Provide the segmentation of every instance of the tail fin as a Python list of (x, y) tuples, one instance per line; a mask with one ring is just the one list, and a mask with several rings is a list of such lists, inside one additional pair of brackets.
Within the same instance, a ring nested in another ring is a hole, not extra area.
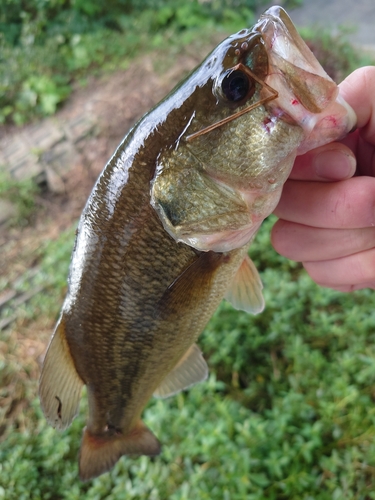
[(161, 450), (160, 443), (151, 431), (140, 420), (130, 433), (126, 435), (117, 435), (105, 437), (92, 435), (87, 428), (84, 429), (79, 460), (80, 480), (85, 481), (94, 478), (111, 469), (122, 455), (143, 455), (154, 456), (159, 454)]
[(61, 317), (48, 348), (44, 361), (40, 379), (39, 394), (42, 408), (45, 416), (49, 424), (58, 429), (63, 429), (69, 426), (78, 411), (83, 382), (77, 373), (65, 335), (65, 322)]

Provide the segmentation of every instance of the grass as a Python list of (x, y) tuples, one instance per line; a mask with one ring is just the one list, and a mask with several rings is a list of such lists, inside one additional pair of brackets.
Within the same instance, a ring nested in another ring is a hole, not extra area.
[[(17, 29), (19, 33), (16, 38), (13, 32), (16, 25), (6, 22), (7, 15), (14, 19), (16, 5), (8, 4), (0, 15), (0, 123), (12, 123), (22, 125), (31, 120), (53, 114), (67, 98), (75, 87), (94, 74), (100, 74), (126, 68), (131, 60), (152, 49), (169, 46), (181, 47), (197, 39), (203, 44), (217, 29), (225, 35), (252, 25), (255, 20), (254, 9), (265, 4), (265, 0), (211, 0), (206, 2), (177, 0), (156, 0), (153, 6), (146, 0), (137, 7), (135, 2), (123, 0), (114, 0), (105, 17), (98, 12), (103, 8), (94, 0), (83, 0), (79, 2), (40, 2), (34, 1), (34, 17), (22, 11), (22, 1), (13, 0), (20, 3)], [(339, 71), (339, 80), (356, 67), (370, 62), (371, 58), (360, 54), (347, 43), (344, 32), (334, 39), (327, 33), (304, 30), (305, 39), (311, 40), (320, 53), (320, 61)], [(288, 4), (302, 3), (298, 0)]]
[(209, 33), (219, 29), (224, 33), (236, 31), (252, 23), (254, 19), (253, 9), (259, 2), (248, 0), (236, 0), (234, 9), (232, 0), (201, 2), (193, 0), (187, 3), (183, 0), (165, 0), (134, 2), (123, 0), (112, 0), (111, 5), (104, 9), (106, 16), (100, 14), (103, 5), (95, 0), (83, 0), (79, 2), (58, 2), (54, 5), (49, 2), (34, 2), (36, 13), (34, 17), (22, 12), (23, 5), (20, 5), (21, 15), (18, 21), (19, 35), (15, 43), (11, 24), (4, 22), (8, 16), (14, 17), (13, 5), (5, 5), (0, 15), (0, 122), (21, 125), (36, 118), (53, 114), (69, 95), (75, 86), (86, 79), (88, 75), (98, 74), (126, 68), (131, 60), (149, 50), (170, 45), (181, 47), (199, 37), (203, 44)]
[(14, 213), (8, 221), (9, 225), (19, 226), (23, 226), (29, 223), (33, 215), (37, 209), (37, 205), (36, 198), (39, 192), (39, 188), (34, 179), (17, 180), (12, 178), (7, 172), (0, 167), (0, 198), (11, 203), (14, 208)]
[[(345, 294), (317, 287), (297, 264), (290, 262), (274, 253), (268, 241), (272, 218), (263, 225), (251, 252), (265, 284), (266, 311), (255, 317), (234, 310), (224, 301), (201, 336), (200, 344), (210, 367), (210, 379), (187, 392), (164, 401), (152, 400), (143, 416), (146, 422), (164, 444), (163, 453), (157, 458), (121, 459), (112, 472), (87, 483), (80, 483), (77, 477), (77, 456), (87, 405), (84, 398), (80, 415), (68, 430), (60, 433), (48, 427), (41, 413), (36, 396), (36, 379), (21, 373), (17, 364), (1, 368), (2, 376), (7, 371), (3, 392), (10, 381), (26, 388), (23, 392), (30, 404), (24, 411), (26, 420), (20, 430), (20, 417), (6, 421), (7, 429), (0, 451), (0, 499), (116, 499), (125, 497), (131, 499), (285, 499), (375, 499), (375, 443), (375, 296), (368, 290)], [(44, 306), (37, 297), (27, 307), (43, 315), (55, 316), (62, 300), (73, 235), (71, 231), (64, 234), (59, 241), (47, 244), (41, 254), (41, 279), (50, 280), (50, 294), (44, 296)], [(1, 341), (6, 342), (5, 333), (1, 333)]]

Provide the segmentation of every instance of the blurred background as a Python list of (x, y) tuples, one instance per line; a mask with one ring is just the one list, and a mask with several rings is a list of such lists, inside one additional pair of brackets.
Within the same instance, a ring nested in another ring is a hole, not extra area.
[(339, 34), (342, 29), (346, 29), (348, 40), (356, 44), (374, 51), (375, 45), (374, 27), (375, 11), (375, 4), (370, 0), (359, 0), (354, 3), (350, 0), (333, 0), (329, 1), (321, 0), (305, 0), (302, 2), (294, 2), (294, 8), (291, 8), (290, 13), (293, 20), (299, 27), (314, 27), (317, 29), (327, 29), (334, 35)]
[[(270, 246), (269, 233), (275, 218), (267, 219), (250, 251), (265, 285), (266, 310), (256, 318), (234, 310), (224, 301), (199, 340), (210, 369), (210, 380), (166, 401), (151, 401), (145, 413), (145, 421), (164, 445), (160, 458), (122, 458), (113, 471), (83, 485), (77, 478), (77, 457), (87, 406), (83, 397), (80, 415), (63, 434), (46, 426), (37, 397), (37, 382), (44, 353), (65, 294), (69, 262), (78, 217), (96, 178), (130, 126), (197, 65), (214, 46), (231, 33), (252, 25), (270, 2), (248, 0), (8, 0), (0, 3), (0, 499), (229, 499), (320, 499), (375, 499), (375, 297), (368, 289), (348, 295), (317, 287), (298, 264), (278, 256)], [(358, 67), (375, 63), (375, 4), (371, 1), (294, 0), (283, 4), (318, 59), (337, 82)]]

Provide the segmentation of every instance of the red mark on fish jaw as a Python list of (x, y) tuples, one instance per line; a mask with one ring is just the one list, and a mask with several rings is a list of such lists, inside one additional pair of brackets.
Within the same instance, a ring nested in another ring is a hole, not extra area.
[(338, 125), (337, 119), (334, 116), (330, 115), (332, 116), (328, 116), (324, 119), (327, 121), (328, 121), (333, 128), (336, 128)]
[(293, 99), (291, 102), (292, 105), (296, 105), (300, 103), (299, 102), (297, 99)]
[(274, 126), (274, 123), (271, 118), (267, 117), (266, 117), (263, 122), (263, 126), (267, 133), (270, 133)]

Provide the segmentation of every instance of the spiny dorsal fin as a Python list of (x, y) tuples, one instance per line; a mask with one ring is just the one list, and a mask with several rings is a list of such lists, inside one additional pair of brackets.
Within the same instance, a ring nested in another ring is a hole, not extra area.
[(39, 393), (42, 409), (49, 424), (58, 429), (64, 429), (69, 426), (78, 411), (83, 382), (76, 371), (65, 336), (65, 322), (61, 317), (59, 322), (49, 345), (44, 361), (40, 380)]
[(80, 477), (82, 481), (86, 481), (95, 477), (111, 469), (122, 455), (141, 455), (154, 456), (159, 454), (161, 450), (161, 446), (159, 441), (149, 429), (139, 420), (130, 433), (126, 435), (118, 434), (119, 435), (97, 436), (93, 435), (86, 427), (83, 434), (79, 460)]
[(208, 367), (197, 344), (193, 344), (169, 374), (168, 374), (154, 393), (154, 396), (160, 398), (165, 398), (173, 395), (183, 390), (188, 388), (197, 383), (206, 379), (208, 375)]
[(254, 314), (260, 313), (264, 308), (265, 303), (262, 292), (263, 286), (257, 270), (249, 256), (246, 256), (238, 270), (234, 278), (230, 287), (225, 296), (226, 300), (231, 303), (234, 308)]

